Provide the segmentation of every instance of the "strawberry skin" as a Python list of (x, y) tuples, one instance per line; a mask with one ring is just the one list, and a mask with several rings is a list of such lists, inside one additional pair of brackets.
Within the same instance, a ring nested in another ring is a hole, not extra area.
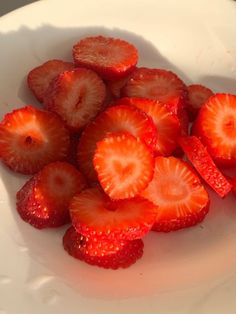
[(69, 222), (70, 218), (68, 208), (69, 202), (73, 196), (81, 191), (86, 187), (86, 183), (83, 177), (77, 169), (68, 163), (64, 162), (54, 162), (56, 163), (51, 163), (44, 167), (41, 171), (28, 181), (25, 184), (17, 193), (17, 210), (22, 219), (36, 228), (40, 229), (52, 227), (57, 227)]
[(106, 87), (101, 78), (96, 73), (91, 70), (83, 68), (77, 68), (74, 70), (66, 71), (62, 73), (53, 81), (48, 90), (44, 102), (46, 108), (57, 113), (64, 121), (69, 129), (73, 132), (78, 132), (102, 110), (106, 95)]
[(187, 87), (188, 95), (186, 101), (186, 107), (189, 117), (190, 121), (194, 121), (201, 107), (213, 94), (212, 90), (202, 85), (198, 84), (192, 84)]
[(63, 245), (66, 252), (70, 255), (75, 258), (85, 262), (91, 265), (98, 266), (107, 269), (111, 269), (126, 268), (134, 264), (137, 260), (141, 258), (143, 254), (143, 249), (144, 245), (142, 239), (138, 239), (131, 241), (125, 241), (121, 247), (116, 241), (114, 246), (113, 242), (109, 245), (113, 247), (115, 246), (116, 248), (115, 252), (106, 252), (106, 254), (91, 254), (91, 247), (93, 248), (97, 246), (99, 253), (104, 242), (100, 242), (96, 246), (95, 243), (92, 239), (89, 239), (78, 233), (76, 231), (72, 226), (66, 232), (63, 238)]
[(153, 177), (154, 161), (153, 155), (149, 148), (140, 140), (127, 133), (120, 133), (116, 134), (111, 134), (99, 142), (98, 141), (93, 161), (94, 167), (98, 175), (99, 182), (106, 193), (113, 199), (122, 199), (131, 198), (139, 194), (146, 187)]
[(209, 208), (209, 197), (199, 178), (187, 163), (174, 157), (160, 157), (155, 158), (155, 170), (153, 179), (145, 190), (140, 195), (144, 197), (158, 206), (156, 221), (153, 227), (153, 230), (167, 232), (176, 230), (192, 226), (202, 221), (208, 212)]
[(56, 114), (46, 111), (37, 109), (27, 105), (26, 107), (14, 110), (10, 113), (7, 113), (0, 124), (0, 158), (6, 165), (14, 171), (26, 174), (34, 174), (47, 164), (54, 161), (63, 160), (67, 157), (69, 145), (69, 134), (62, 121)]
[(126, 97), (120, 99), (116, 101), (115, 105), (131, 105), (136, 107), (145, 112), (153, 121), (158, 131), (158, 136), (155, 147), (154, 152), (158, 155), (162, 155), (166, 156), (170, 155), (174, 151), (177, 146), (177, 139), (180, 134), (180, 123), (178, 117), (167, 109), (165, 105), (161, 104), (159, 101), (155, 100), (141, 98), (135, 97)]
[(231, 190), (232, 186), (230, 183), (219, 170), (212, 159), (205, 147), (197, 137), (193, 136), (183, 137), (179, 138), (179, 143), (185, 153), (195, 168), (201, 176), (211, 187), (221, 198), (225, 197)]
[(93, 37), (88, 37), (81, 40), (73, 46), (73, 55), (74, 61), (76, 66), (89, 68), (93, 70), (99, 74), (103, 79), (110, 80), (114, 80), (122, 78), (128, 75), (135, 67), (137, 63), (138, 59), (138, 53), (136, 48), (131, 44), (123, 40), (109, 37), (99, 36)]
[(61, 73), (68, 70), (72, 70), (74, 68), (74, 64), (70, 62), (66, 62), (61, 60), (50, 60), (35, 68), (30, 71), (27, 77), (27, 81), (29, 89), (30, 89), (39, 102), (43, 102), (44, 98), (44, 97), (49, 86), (53, 79), (54, 79)]
[(199, 137), (201, 141), (206, 147), (211, 156), (215, 163), (219, 166), (236, 166), (236, 99), (236, 95), (226, 94), (215, 94), (214, 96), (210, 97), (206, 103), (202, 106), (193, 127), (193, 134)]
[(121, 132), (128, 132), (144, 141), (151, 150), (154, 150), (156, 146), (157, 136), (157, 130), (152, 119), (139, 109), (132, 106), (126, 106), (115, 106), (111, 107), (96, 117), (96, 119), (87, 125), (80, 138), (78, 148), (78, 164), (81, 171), (89, 181), (97, 181), (97, 176), (93, 166), (93, 160), (97, 142), (102, 140), (108, 133)]
[(77, 231), (86, 237), (91, 238), (96, 241), (105, 239), (115, 241), (122, 240), (132, 240), (140, 238), (149, 232), (156, 218), (157, 212), (157, 206), (142, 197), (137, 197), (126, 200), (119, 200), (115, 201), (110, 199), (100, 188), (91, 188), (83, 191), (73, 197), (69, 206), (72, 224)]

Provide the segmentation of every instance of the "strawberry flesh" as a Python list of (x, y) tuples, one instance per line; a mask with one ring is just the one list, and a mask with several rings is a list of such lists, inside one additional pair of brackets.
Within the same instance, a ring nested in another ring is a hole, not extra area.
[(100, 36), (93, 37), (88, 37), (81, 40), (73, 46), (73, 55), (74, 61), (76, 66), (89, 68), (93, 70), (99, 74), (103, 79), (110, 80), (114, 80), (122, 78), (128, 75), (135, 67), (138, 60), (138, 53), (136, 48), (131, 44), (123, 40), (108, 37)]
[(3, 120), (0, 124), (0, 157), (5, 164), (14, 171), (26, 174), (34, 174), (47, 164), (54, 161), (63, 160), (67, 157), (69, 146), (69, 134), (62, 120), (56, 114), (46, 111), (37, 109), (27, 105), (26, 107), (14, 110), (10, 113), (6, 114)]
[(87, 237), (92, 238), (97, 241), (102, 239), (119, 240), (133, 240), (143, 237), (151, 228), (155, 220), (157, 213), (157, 206), (141, 197), (137, 197), (125, 200), (111, 200), (100, 188), (90, 188), (74, 196), (70, 204), (70, 212), (72, 224), (78, 232)]
[(212, 90), (202, 85), (198, 84), (192, 84), (187, 87), (188, 95), (187, 93), (186, 105), (186, 109), (188, 113), (190, 121), (194, 121), (201, 107), (213, 94)]
[(102, 140), (106, 135), (112, 132), (128, 132), (134, 136), (144, 141), (152, 151), (156, 148), (157, 134), (157, 130), (152, 119), (139, 109), (129, 106), (115, 106), (109, 108), (104, 112), (97, 116), (96, 119), (87, 125), (80, 138), (78, 148), (78, 164), (81, 171), (89, 181), (97, 181), (97, 176), (93, 166), (93, 160), (97, 142)]
[(126, 97), (120, 99), (116, 101), (115, 105), (131, 105), (136, 107), (145, 112), (153, 121), (158, 131), (158, 136), (155, 147), (154, 151), (157, 155), (161, 155), (168, 156), (174, 151), (177, 146), (177, 139), (180, 133), (180, 123), (178, 117), (167, 109), (165, 105), (161, 104), (159, 101), (155, 100), (133, 97)]
[(193, 128), (193, 134), (199, 137), (201, 141), (206, 147), (208, 151), (215, 163), (219, 166), (236, 166), (236, 95), (226, 94), (215, 94), (214, 96), (210, 97), (206, 103), (202, 106), (196, 119)]
[(145, 190), (140, 194), (158, 206), (156, 221), (153, 227), (153, 230), (167, 232), (176, 230), (192, 226), (203, 220), (209, 209), (209, 197), (199, 178), (188, 164), (174, 157), (160, 157), (155, 158), (155, 171), (153, 179)]
[(146, 187), (153, 177), (154, 161), (153, 155), (149, 148), (141, 140), (137, 139), (128, 133), (119, 133), (117, 134), (112, 134), (101, 141), (97, 143), (97, 149), (96, 149), (93, 161), (94, 167), (98, 175), (99, 182), (106, 193), (113, 199), (124, 199), (133, 197), (139, 194)]
[(68, 206), (71, 199), (75, 194), (80, 192), (86, 187), (86, 183), (83, 177), (78, 170), (68, 163), (64, 162), (56, 162), (46, 165), (41, 171), (28, 181), (25, 184), (17, 193), (17, 210), (22, 219), (36, 228), (40, 229), (61, 226), (70, 221)]
[(106, 87), (102, 80), (96, 73), (91, 70), (83, 68), (77, 68), (74, 70), (66, 71), (59, 75), (51, 84), (47, 92), (47, 97), (45, 97), (44, 102), (45, 106), (50, 110), (56, 112), (64, 121), (69, 129), (73, 132), (78, 132), (102, 110), (106, 95)]
[(171, 104), (179, 100), (184, 101), (186, 96), (186, 86), (178, 76), (173, 72), (162, 69), (137, 68), (131, 75), (128, 81), (122, 90), (122, 95), (128, 97), (141, 97), (158, 100), (163, 103), (167, 104)]
[(74, 64), (69, 62), (67, 62), (60, 60), (50, 60), (35, 68), (30, 71), (27, 77), (27, 81), (29, 89), (33, 92), (34, 96), (38, 99), (39, 102), (43, 102), (46, 92), (51, 82), (61, 73), (68, 70), (72, 70), (74, 68)]

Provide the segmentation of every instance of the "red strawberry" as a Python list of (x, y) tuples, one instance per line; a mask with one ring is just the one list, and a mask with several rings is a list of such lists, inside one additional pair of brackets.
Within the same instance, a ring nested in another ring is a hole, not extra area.
[[(144, 245), (142, 240), (140, 239), (129, 241), (124, 242), (122, 246), (119, 245), (119, 242), (116, 242), (115, 247), (116, 250), (105, 254), (98, 254), (91, 255), (91, 248), (98, 247), (99, 253), (101, 250), (98, 245), (96, 246), (94, 241), (90, 237), (89, 239), (78, 233), (77, 233), (73, 227), (70, 227), (66, 232), (63, 238), (63, 245), (65, 250), (72, 256), (77, 259), (84, 261), (89, 264), (94, 265), (108, 269), (108, 268), (112, 269), (125, 268), (129, 267), (142, 257), (143, 253), (143, 249)], [(111, 246), (114, 247), (114, 246), (111, 242)]]
[(127, 83), (122, 90), (122, 95), (129, 97), (140, 97), (158, 100), (166, 104), (184, 100), (186, 95), (186, 86), (178, 76), (172, 72), (163, 69), (159, 69), (137, 68), (130, 77)]
[(74, 64), (69, 62), (67, 62), (60, 60), (50, 60), (46, 62), (30, 71), (27, 78), (28, 85), (30, 89), (38, 100), (41, 102), (43, 102), (45, 94), (52, 80), (58, 75), (63, 72), (67, 70), (71, 70), (74, 68)]
[(51, 84), (47, 92), (47, 96), (44, 100), (45, 105), (48, 109), (57, 113), (63, 119), (70, 130), (75, 132), (79, 131), (103, 109), (103, 105), (106, 95), (106, 88), (101, 78), (94, 72), (90, 70), (82, 68), (78, 68), (70, 71), (66, 71), (59, 75)]
[(232, 166), (236, 166), (236, 95), (224, 94), (216, 94), (208, 99), (208, 100), (202, 107), (194, 124), (193, 130), (193, 134), (198, 136), (206, 147), (212, 158), (218, 166), (223, 166), (228, 165)]
[(125, 41), (124, 40), (101, 36), (94, 37), (88, 37), (81, 40), (73, 46), (73, 55), (74, 61), (76, 65), (92, 69), (96, 72), (102, 77), (107, 80), (114, 80), (119, 79), (125, 76), (133, 70), (138, 60), (138, 53), (136, 48), (131, 44)]
[(155, 169), (154, 178), (145, 190), (140, 194), (159, 207), (158, 209), (156, 221), (153, 227), (153, 230), (167, 232), (187, 227), (193, 226), (203, 220), (209, 209), (209, 197), (200, 180), (190, 166), (185, 162), (173, 157), (156, 157), (155, 162)]
[(197, 137), (193, 136), (186, 137), (182, 137), (179, 139), (179, 143), (185, 153), (195, 168), (201, 176), (211, 187), (219, 196), (224, 197), (229, 193), (232, 187), (228, 181), (216, 166), (204, 145), (201, 142)]
[(98, 116), (97, 115), (96, 119), (87, 126), (81, 136), (78, 147), (78, 162), (80, 169), (88, 180), (93, 181), (97, 181), (97, 176), (93, 166), (93, 159), (96, 147), (96, 143), (104, 138), (108, 133), (115, 132), (128, 132), (141, 139), (152, 149), (154, 149), (156, 145), (157, 135), (157, 131), (152, 119), (148, 117), (145, 113), (136, 108), (129, 106), (115, 106), (109, 108)]
[(204, 103), (212, 96), (213, 96), (213, 92), (208, 88), (202, 85), (198, 84), (192, 84), (194, 85), (189, 85), (187, 88), (188, 94), (186, 102), (186, 108), (188, 112), (190, 120), (193, 121), (197, 116), (199, 110)]
[(158, 139), (156, 143), (155, 149), (155, 153), (159, 155), (163, 155), (167, 156), (171, 154), (177, 146), (177, 139), (180, 133), (180, 123), (178, 117), (167, 109), (165, 105), (161, 104), (159, 101), (155, 100), (133, 97), (130, 98), (126, 97), (127, 98), (122, 98), (116, 101), (116, 105), (131, 105), (136, 107), (140, 109), (153, 119), (153, 121), (157, 128), (158, 132)]
[(121, 200), (113, 201), (101, 190), (97, 188), (91, 188), (81, 192), (81, 193), (74, 196), (70, 205), (70, 212), (73, 225), (78, 232), (85, 236), (93, 239), (93, 241), (112, 240), (133, 240), (143, 237), (151, 228), (155, 220), (157, 213), (157, 207), (146, 199), (140, 197), (136, 197), (128, 200)]
[(14, 171), (26, 174), (31, 174), (35, 173), (48, 163), (59, 160), (64, 160), (68, 154), (69, 140), (69, 134), (62, 121), (56, 114), (46, 111), (37, 109), (27, 105), (26, 107), (14, 110), (10, 113), (6, 114), (3, 120), (0, 124), (0, 157), (5, 164)]
[[(111, 81), (107, 81), (107, 86), (109, 89), (113, 97), (118, 98), (122, 97), (121, 96), (121, 91), (122, 89), (126, 84), (130, 77), (133, 72), (133, 70), (130, 74), (120, 79)], [(135, 69), (134, 70), (135, 72)]]
[(17, 209), (22, 219), (36, 228), (43, 229), (41, 228), (57, 227), (69, 222), (69, 215), (68, 206), (71, 199), (75, 194), (80, 192), (86, 185), (84, 178), (82, 176), (78, 170), (68, 163), (64, 162), (56, 162), (47, 165), (36, 175), (25, 184), (17, 194)]
[(97, 147), (93, 161), (95, 169), (98, 175), (99, 182), (106, 193), (113, 199), (124, 199), (134, 197), (147, 187), (153, 176), (154, 162), (153, 154), (147, 146), (138, 137), (137, 139), (128, 133), (120, 133), (118, 134), (112, 134), (101, 141), (97, 143)]

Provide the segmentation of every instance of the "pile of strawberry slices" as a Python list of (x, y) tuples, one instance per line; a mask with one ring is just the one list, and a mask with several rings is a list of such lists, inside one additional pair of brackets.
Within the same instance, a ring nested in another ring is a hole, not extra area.
[(204, 184), (209, 186), (223, 199), (232, 189), (236, 192), (236, 179), (232, 180), (225, 177), (222, 172), (223, 166), (236, 166), (236, 96), (228, 94), (215, 94), (208, 88), (197, 84), (188, 86), (174, 73), (167, 69), (137, 67), (138, 51), (132, 44), (123, 40), (99, 36), (83, 38), (74, 45), (72, 52), (74, 63), (60, 60), (50, 60), (28, 72), (28, 86), (37, 100), (42, 104), (41, 109), (29, 105), (6, 114), (0, 124), (0, 157), (3, 163), (13, 171), (32, 176), (16, 194), (16, 209), (23, 220), (38, 229), (59, 227), (71, 223), (63, 238), (64, 249), (72, 256), (90, 264), (113, 269), (129, 267), (142, 257), (144, 245), (142, 239), (149, 231), (168, 232), (195, 225), (204, 219), (209, 210), (210, 200)]

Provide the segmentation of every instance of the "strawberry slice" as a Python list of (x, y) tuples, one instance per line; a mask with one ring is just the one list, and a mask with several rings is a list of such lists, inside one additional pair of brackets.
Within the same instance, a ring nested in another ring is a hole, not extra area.
[(81, 136), (78, 147), (78, 163), (81, 171), (89, 181), (97, 181), (97, 176), (93, 166), (93, 159), (96, 148), (96, 143), (104, 138), (108, 133), (121, 132), (128, 132), (144, 141), (151, 150), (156, 149), (157, 131), (152, 119), (139, 109), (131, 106), (115, 106), (109, 108), (104, 112), (97, 116), (95, 120), (89, 124), (87, 126)]
[(14, 171), (26, 174), (33, 174), (40, 170), (42, 167), (51, 162), (65, 159), (68, 153), (69, 143), (69, 134), (62, 121), (56, 114), (46, 111), (37, 109), (27, 105), (26, 107), (14, 110), (10, 113), (6, 114), (3, 120), (0, 124), (0, 157), (5, 164)]
[(212, 90), (202, 85), (198, 84), (192, 84), (194, 85), (190, 85), (187, 87), (188, 95), (186, 101), (186, 108), (188, 112), (189, 117), (191, 121), (194, 121), (198, 114), (199, 110), (202, 106), (213, 94)]
[(90, 70), (82, 68), (77, 68), (77, 69), (61, 73), (51, 84), (47, 92), (47, 97), (45, 97), (44, 102), (45, 106), (50, 110), (56, 112), (64, 121), (70, 130), (74, 132), (78, 132), (103, 109), (103, 105), (106, 95), (106, 88), (101, 78), (94, 72)]
[(54, 162), (56, 163), (51, 163), (46, 166), (20, 189), (17, 194), (17, 210), (21, 217), (24, 221), (39, 229), (53, 227), (57, 227), (69, 222), (69, 215), (68, 206), (72, 197), (86, 187), (86, 183), (83, 177), (77, 169), (68, 163), (64, 162)]
[(97, 36), (93, 37), (88, 37), (81, 40), (73, 46), (73, 56), (76, 66), (80, 66), (92, 69), (96, 72), (103, 78), (107, 80), (112, 80), (119, 79), (123, 77), (128, 75), (135, 67), (137, 63), (138, 59), (138, 52), (136, 48), (131, 44), (125, 41), (124, 40), (101, 36)]
[(147, 234), (155, 221), (157, 213), (157, 207), (147, 200), (141, 197), (137, 197), (127, 200), (111, 200), (100, 188), (91, 188), (83, 191), (73, 197), (70, 206), (70, 212), (72, 224), (78, 232), (86, 237), (91, 238), (95, 241), (109, 240), (113, 241), (124, 240), (132, 240), (140, 238)]
[(61, 60), (50, 60), (35, 68), (30, 71), (27, 77), (27, 81), (29, 89), (33, 92), (34, 96), (38, 99), (39, 102), (43, 102), (46, 92), (52, 80), (56, 77), (61, 73), (68, 70), (72, 70), (74, 68), (74, 64), (70, 62), (66, 62)]
[(118, 134), (112, 134), (101, 141), (97, 143), (97, 147), (93, 161), (95, 169), (98, 175), (99, 182), (106, 193), (113, 199), (124, 199), (134, 197), (147, 187), (153, 176), (154, 162), (153, 154), (147, 146), (140, 139), (135, 137), (128, 133), (120, 133)]
[(197, 137), (193, 136), (183, 137), (179, 138), (179, 143), (185, 153), (195, 168), (201, 176), (211, 187), (217, 194), (223, 198), (231, 191), (232, 186), (230, 183), (219, 170), (216, 166), (204, 145), (201, 142)]
[(121, 91), (124, 86), (125, 86), (129, 79), (132, 73), (134, 72), (136, 68), (128, 75), (120, 79), (116, 80), (108, 81), (106, 82), (107, 86), (111, 93), (114, 98), (120, 98), (121, 96)]
[(208, 99), (208, 100), (202, 107), (194, 124), (193, 130), (193, 134), (199, 137), (207, 149), (215, 163), (220, 166), (236, 166), (236, 99), (236, 95), (224, 94), (216, 94)]
[[(105, 254), (99, 254), (101, 250), (100, 246), (101, 242), (98, 244), (90, 238), (89, 239), (76, 232), (74, 228), (70, 227), (66, 232), (63, 238), (63, 244), (64, 248), (69, 254), (75, 258), (85, 262), (89, 264), (94, 265), (108, 269), (112, 269), (125, 268), (129, 267), (142, 257), (143, 253), (143, 249), (144, 245), (142, 240), (140, 239), (129, 241), (124, 242), (122, 246), (119, 245), (119, 242), (115, 242), (115, 245), (112, 242), (110, 246), (114, 247), (115, 246), (116, 250)], [(94, 248), (94, 244), (97, 248), (98, 254), (91, 254), (91, 247)]]
[(153, 179), (146, 189), (140, 194), (159, 207), (158, 209), (156, 221), (153, 227), (153, 230), (167, 232), (192, 226), (203, 220), (209, 209), (209, 198), (207, 193), (200, 180), (190, 166), (186, 163), (174, 157), (160, 157), (155, 158), (155, 171)]
[(144, 111), (147, 115), (151, 117), (158, 131), (158, 137), (154, 151), (158, 155), (162, 155), (166, 156), (170, 155), (174, 151), (177, 146), (177, 139), (180, 133), (180, 123), (178, 117), (174, 114), (173, 114), (167, 109), (165, 105), (161, 104), (159, 101), (155, 100), (133, 97), (126, 97), (120, 99), (116, 101), (116, 105), (131, 105), (136, 107)]
[(176, 102), (180, 102), (185, 100), (186, 92), (186, 87), (182, 80), (174, 73), (170, 71), (162, 69), (158, 69), (138, 68), (131, 75), (128, 81), (122, 90), (122, 95), (128, 97), (140, 97), (159, 100), (161, 102), (166, 104)]

